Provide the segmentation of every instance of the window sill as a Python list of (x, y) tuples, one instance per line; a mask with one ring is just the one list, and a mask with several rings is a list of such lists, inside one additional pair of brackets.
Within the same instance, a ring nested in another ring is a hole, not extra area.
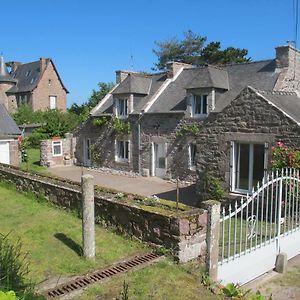
[(190, 166), (189, 169), (190, 171), (195, 172), (196, 172), (196, 166)]

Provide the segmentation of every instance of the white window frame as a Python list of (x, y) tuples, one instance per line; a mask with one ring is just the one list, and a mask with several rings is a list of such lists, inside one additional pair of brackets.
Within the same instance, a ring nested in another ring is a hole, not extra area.
[(194, 153), (196, 156), (197, 148), (196, 144), (192, 143), (190, 143), (188, 147), (188, 161), (189, 169), (195, 171), (196, 169), (196, 160), (194, 164), (193, 165), (192, 156), (192, 147), (195, 147), (195, 153)]
[[(129, 112), (128, 105), (129, 103), (128, 98), (121, 98), (119, 99), (120, 98), (116, 99), (116, 116), (120, 119), (124, 119), (128, 118), (128, 110)], [(123, 111), (124, 112), (121, 112), (120, 107), (121, 107), (121, 103), (125, 103), (125, 107)]]
[[(61, 139), (60, 141), (52, 141), (52, 149), (53, 157), (56, 157), (64, 155), (63, 154), (62, 143)], [(60, 147), (60, 152), (59, 154), (55, 154), (54, 149), (57, 145), (58, 146)]]
[[(130, 140), (115, 140), (115, 161), (118, 162), (130, 162), (130, 149), (131, 145)], [(119, 151), (120, 148), (119, 143), (124, 143), (123, 148), (124, 150), (124, 152), (121, 157)], [(127, 159), (125, 154), (126, 146), (125, 148), (126, 143), (128, 144), (127, 147)]]
[[(197, 118), (207, 116), (208, 114), (208, 95), (206, 94), (202, 94), (200, 95), (193, 95), (192, 99), (191, 108), (191, 115), (193, 118)], [(196, 103), (199, 98), (200, 98), (201, 106), (200, 113), (196, 113)], [(204, 106), (203, 101), (204, 103), (204, 98), (206, 98), (206, 112), (204, 112)]]
[[(53, 95), (50, 95), (49, 98), (49, 108), (52, 109), (56, 109), (57, 107), (57, 96)], [(51, 99), (55, 99), (55, 104), (53, 108), (52, 105)]]
[[(254, 145), (264, 145), (264, 176), (266, 175), (268, 160), (268, 143), (264, 143), (256, 142), (251, 143), (242, 141), (231, 141), (230, 165), (230, 188), (231, 192), (235, 192), (243, 194), (247, 194), (247, 193), (251, 194), (253, 189), (253, 165), (254, 153), (253, 148), (254, 150)], [(249, 162), (248, 185), (248, 190), (236, 188), (240, 185), (237, 183), (236, 185), (236, 180), (237, 168), (239, 168), (239, 164), (240, 158), (237, 159), (238, 161), (236, 162), (236, 157), (237, 145), (240, 144), (246, 144), (250, 146), (249, 151)]]

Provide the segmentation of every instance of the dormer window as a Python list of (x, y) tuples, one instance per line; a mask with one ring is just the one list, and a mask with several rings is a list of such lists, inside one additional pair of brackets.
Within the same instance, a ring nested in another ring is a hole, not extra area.
[(191, 107), (192, 117), (196, 117), (206, 116), (207, 114), (207, 95), (194, 95)]
[(118, 118), (123, 119), (128, 117), (128, 100), (126, 99), (117, 99), (116, 104), (116, 114)]

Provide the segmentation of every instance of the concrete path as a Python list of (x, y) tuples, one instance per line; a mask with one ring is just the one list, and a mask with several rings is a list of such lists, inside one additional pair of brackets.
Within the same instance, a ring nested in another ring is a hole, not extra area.
[[(114, 189), (123, 192), (133, 193), (145, 196), (156, 195), (161, 198), (174, 201), (176, 200), (176, 184), (156, 177), (151, 177), (147, 178), (141, 177), (131, 177), (124, 175), (109, 174), (104, 172), (84, 168), (83, 170), (84, 174), (90, 174), (94, 176), (95, 180), (95, 184), (100, 186)], [(64, 166), (60, 167), (55, 167), (49, 168), (49, 172), (57, 176), (75, 181), (80, 182), (82, 172), (81, 167), (75, 166)], [(180, 202), (193, 206), (196, 206), (197, 202), (195, 191), (195, 185), (180, 185)]]
[(286, 274), (280, 274), (272, 270), (266, 273), (252, 281), (243, 286), (244, 290), (250, 289), (254, 292), (258, 290), (267, 298), (272, 294), (272, 300), (300, 300), (300, 255), (299, 255), (288, 261), (288, 268)]

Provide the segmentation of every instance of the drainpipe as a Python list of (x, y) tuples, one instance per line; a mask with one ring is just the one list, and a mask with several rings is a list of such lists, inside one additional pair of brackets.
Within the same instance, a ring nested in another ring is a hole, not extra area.
[(139, 113), (138, 124), (138, 171), (141, 176), (141, 158), (140, 160), (141, 155), (140, 151), (141, 145), (141, 119), (144, 113), (144, 111), (143, 111)]

